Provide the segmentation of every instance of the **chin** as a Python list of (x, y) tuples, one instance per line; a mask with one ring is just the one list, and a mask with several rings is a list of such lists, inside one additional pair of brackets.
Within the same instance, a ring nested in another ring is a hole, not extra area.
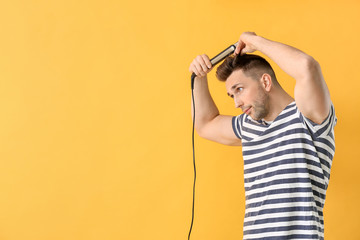
[(260, 119), (252, 114), (249, 114), (250, 117), (254, 120), (258, 120)]

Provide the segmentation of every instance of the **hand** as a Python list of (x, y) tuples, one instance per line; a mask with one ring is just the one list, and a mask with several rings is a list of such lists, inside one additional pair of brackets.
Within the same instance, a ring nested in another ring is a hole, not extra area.
[(190, 65), (189, 70), (189, 71), (194, 73), (199, 77), (204, 77), (208, 74), (207, 73), (211, 71), (212, 67), (212, 65), (208, 56), (204, 54), (202, 55), (200, 55), (195, 58)]
[(251, 43), (251, 39), (255, 36), (258, 36), (253, 32), (246, 32), (242, 33), (238, 42), (238, 44), (235, 50), (235, 54), (238, 54), (243, 55), (246, 53), (251, 53), (257, 50), (256, 49)]

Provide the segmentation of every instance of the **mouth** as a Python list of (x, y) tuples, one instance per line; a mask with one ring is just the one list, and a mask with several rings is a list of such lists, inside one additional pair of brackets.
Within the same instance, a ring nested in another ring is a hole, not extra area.
[(249, 108), (248, 108), (242, 111), (246, 114), (248, 114), (251, 108), (250, 106)]

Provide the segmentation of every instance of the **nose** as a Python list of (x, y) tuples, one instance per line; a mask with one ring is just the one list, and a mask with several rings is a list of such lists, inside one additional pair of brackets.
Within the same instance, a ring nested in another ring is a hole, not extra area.
[(243, 103), (239, 97), (234, 97), (235, 107), (236, 108), (241, 108), (243, 105)]

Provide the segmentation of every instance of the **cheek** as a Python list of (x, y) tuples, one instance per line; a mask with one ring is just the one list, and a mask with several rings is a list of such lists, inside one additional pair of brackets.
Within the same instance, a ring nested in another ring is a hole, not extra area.
[(247, 90), (245, 94), (247, 98), (250, 102), (254, 102), (258, 99), (259, 95), (259, 91), (256, 89), (247, 89), (248, 91)]
[(254, 102), (255, 98), (256, 95), (250, 91), (244, 90), (244, 92), (243, 92), (241, 97), (245, 103), (252, 104)]

